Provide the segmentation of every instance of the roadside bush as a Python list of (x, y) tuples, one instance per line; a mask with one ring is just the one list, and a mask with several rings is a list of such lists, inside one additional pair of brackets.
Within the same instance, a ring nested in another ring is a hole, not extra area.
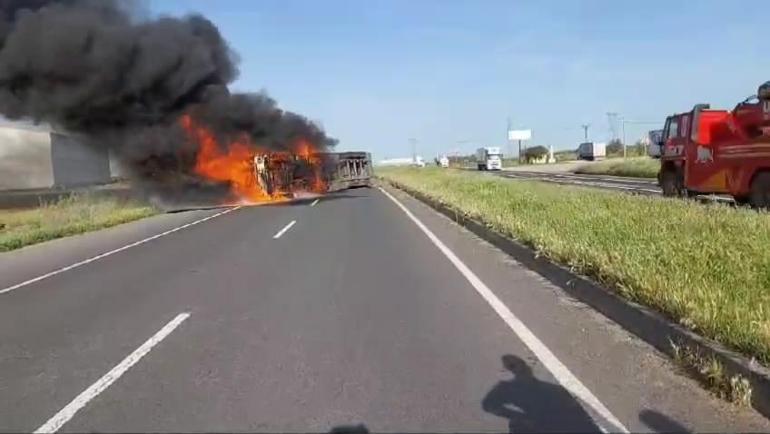
[(563, 150), (554, 152), (554, 157), (557, 162), (566, 161), (572, 161), (577, 160), (577, 150)]
[(613, 139), (607, 144), (606, 149), (606, 155), (623, 155), (623, 143), (618, 139)]
[(524, 154), (526, 159), (528, 162), (539, 159), (547, 155), (549, 151), (546, 147), (542, 146), (532, 146), (534, 147), (527, 148)]

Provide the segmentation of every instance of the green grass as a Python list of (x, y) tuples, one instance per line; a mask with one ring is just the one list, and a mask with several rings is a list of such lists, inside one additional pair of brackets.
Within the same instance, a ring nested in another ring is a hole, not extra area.
[(578, 272), (592, 277), (629, 299), (654, 308), (688, 328), (766, 363), (770, 362), (770, 221), (770, 214), (718, 205), (708, 206), (684, 200), (635, 196), (582, 188), (523, 181), (513, 181), (471, 172), (395, 168), (379, 171), (378, 175), (431, 196), (474, 218), (480, 219), (495, 229), (532, 247), (541, 254)]
[(660, 162), (655, 159), (647, 157), (624, 158), (610, 159), (581, 166), (576, 169), (574, 173), (587, 174), (596, 174), (622, 176), (645, 178), (656, 178), (660, 167)]
[(0, 210), (0, 252), (8, 251), (49, 240), (113, 226), (130, 221), (146, 217), (156, 213), (155, 209), (147, 205), (107, 198), (99, 198), (87, 196), (71, 196), (57, 202), (43, 205), (37, 208), (24, 210)]
[(684, 369), (695, 375), (708, 389), (721, 398), (742, 406), (751, 406), (752, 388), (750, 382), (740, 375), (728, 376), (725, 371), (723, 364), (718, 360), (710, 356), (705, 356), (696, 349), (683, 345), (679, 345), (672, 342), (674, 360)]

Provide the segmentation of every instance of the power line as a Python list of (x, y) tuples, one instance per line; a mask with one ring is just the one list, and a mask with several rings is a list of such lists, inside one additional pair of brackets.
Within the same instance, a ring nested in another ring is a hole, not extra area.
[(649, 125), (659, 125), (663, 123), (659, 121), (652, 121), (632, 120), (624, 120), (623, 122), (627, 123), (628, 124)]

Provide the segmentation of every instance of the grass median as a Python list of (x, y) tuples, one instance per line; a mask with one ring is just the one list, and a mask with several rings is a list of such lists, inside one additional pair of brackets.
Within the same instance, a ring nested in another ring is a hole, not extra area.
[(659, 160), (647, 157), (637, 157), (633, 158), (621, 158), (609, 159), (594, 163), (582, 165), (575, 170), (575, 173), (584, 174), (608, 175), (645, 178), (656, 178), (660, 167)]
[(767, 366), (770, 360), (770, 214), (718, 205), (708, 206), (682, 200), (635, 196), (582, 188), (523, 181), (513, 181), (471, 172), (434, 169), (390, 168), (378, 170), (378, 175), (426, 194), (532, 247), (541, 254), (578, 272), (592, 277), (629, 299), (654, 308), (693, 330), (759, 360)]
[(156, 214), (157, 210), (145, 204), (110, 198), (99, 198), (86, 195), (78, 196), (74, 195), (53, 203), (45, 204), (33, 209), (17, 210), (0, 210), (0, 252), (8, 251), (49, 240), (109, 227)]

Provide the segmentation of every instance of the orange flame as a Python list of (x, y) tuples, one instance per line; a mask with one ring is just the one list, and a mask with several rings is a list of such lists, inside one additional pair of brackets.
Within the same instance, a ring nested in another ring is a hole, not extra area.
[[(220, 145), (212, 132), (207, 128), (196, 123), (190, 115), (183, 115), (180, 119), (180, 123), (190, 137), (199, 145), (194, 172), (199, 175), (209, 180), (229, 183), (231, 194), (241, 200), (253, 203), (285, 200), (286, 191), (280, 191), (281, 185), (275, 185), (276, 190), (269, 194), (260, 183), (256, 167), (256, 159), (258, 155), (267, 156), (271, 162), (280, 163), (292, 162), (294, 158), (291, 154), (262, 151), (252, 143), (246, 135), (233, 142), (228, 143), (226, 147)], [(309, 180), (309, 187), (313, 192), (322, 193), (326, 191), (326, 186), (321, 173), (320, 160), (314, 156), (311, 144), (304, 140), (300, 140), (297, 144), (295, 152), (297, 156), (302, 158), (311, 166), (313, 173), (313, 179)]]
[(313, 152), (313, 147), (307, 140), (301, 139), (297, 141), (296, 149), (296, 153), (310, 165), (313, 172), (312, 178), (309, 182), (309, 187), (312, 192), (319, 193), (327, 192), (327, 184), (324, 179), (322, 173), (322, 162), (317, 153)]
[(311, 159), (311, 146), (307, 141), (300, 139), (297, 144), (297, 154), (301, 157), (307, 160)]

